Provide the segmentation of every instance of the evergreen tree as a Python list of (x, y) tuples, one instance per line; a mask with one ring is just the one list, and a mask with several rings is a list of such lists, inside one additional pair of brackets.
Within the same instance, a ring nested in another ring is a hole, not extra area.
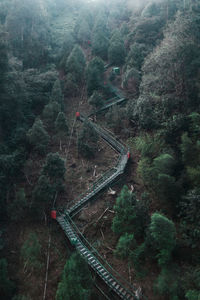
[(54, 83), (51, 94), (51, 100), (57, 102), (60, 106), (63, 111), (64, 108), (64, 98), (61, 87), (60, 81), (58, 78)]
[(50, 182), (47, 176), (43, 175), (41, 175), (38, 180), (34, 188), (32, 195), (32, 200), (31, 211), (34, 218), (35, 219), (41, 219), (43, 216), (45, 209), (47, 209), (50, 207), (51, 207), (55, 194), (55, 189)]
[(159, 265), (166, 265), (171, 259), (171, 255), (174, 248), (176, 244), (176, 231), (174, 223), (166, 217), (158, 213), (154, 213), (151, 217), (151, 222), (149, 226), (147, 235), (145, 243), (146, 243), (147, 247), (151, 247), (156, 254), (157, 255), (155, 255), (158, 260)]
[(170, 268), (170, 266), (162, 268), (161, 272), (155, 282), (154, 287), (155, 294), (164, 295), (162, 296), (167, 296), (170, 298), (168, 299), (177, 300), (179, 299), (178, 295), (179, 297), (180, 283), (178, 279), (177, 268)]
[(87, 83), (87, 87), (88, 95), (92, 95), (93, 91), (98, 90), (102, 87), (103, 83), (104, 64), (102, 60), (100, 58), (96, 57), (90, 61), (87, 67), (86, 73)]
[(37, 119), (34, 123), (31, 129), (28, 131), (27, 136), (28, 139), (33, 148), (33, 150), (39, 153), (39, 154), (44, 155), (47, 149), (47, 148), (49, 141), (49, 136), (45, 129), (41, 120), (39, 119)]
[(103, 98), (101, 94), (99, 92), (95, 91), (94, 91), (92, 95), (89, 99), (89, 104), (93, 106), (97, 109), (101, 107), (103, 104)]
[(45, 164), (43, 167), (43, 174), (46, 174), (49, 178), (53, 180), (60, 179), (64, 180), (64, 176), (66, 171), (65, 165), (65, 161), (62, 159), (58, 153), (48, 153)]
[(196, 189), (188, 191), (186, 195), (182, 197), (182, 199), (179, 204), (179, 215), (181, 218), (181, 230), (183, 233), (183, 239), (185, 244), (191, 246), (189, 247), (196, 248), (198, 245), (198, 243), (200, 236), (200, 189), (196, 187)]
[(120, 195), (117, 197), (116, 204), (114, 207), (115, 212), (115, 216), (113, 220), (112, 226), (112, 230), (117, 234), (134, 233), (136, 237), (137, 236), (141, 236), (143, 235), (147, 225), (149, 221), (149, 218), (147, 209), (144, 204), (136, 199), (136, 197), (135, 193), (131, 193), (128, 188), (127, 186), (124, 186), (121, 191)]
[(108, 50), (108, 58), (111, 64), (113, 64), (120, 65), (124, 63), (125, 59), (126, 52), (125, 49), (123, 40), (121, 35), (119, 31), (117, 30), (113, 35), (111, 39), (110, 44)]
[(81, 82), (83, 82), (84, 76), (84, 71), (86, 62), (85, 61), (85, 57), (83, 52), (81, 48), (77, 45), (73, 48), (73, 49), (68, 58), (66, 64), (66, 69), (65, 69), (68, 74), (68, 72), (72, 74), (73, 74), (77, 84), (78, 84)]
[(65, 31), (64, 41), (63, 43), (61, 52), (60, 57), (60, 61), (59, 66), (63, 69), (65, 69), (65, 66), (67, 59), (71, 52), (75, 44), (75, 40), (72, 32), (71, 31), (67, 31), (66, 33)]
[(30, 68), (35, 67), (46, 64), (48, 61), (49, 56), (50, 36), (50, 31), (47, 24), (48, 24), (45, 15), (45, 10), (41, 8), (41, 2), (37, 0), (33, 1), (29, 0), (17, 0), (12, 3), (8, 15), (6, 19), (6, 28), (9, 33), (8, 37), (10, 41), (14, 55), (21, 59), (25, 68), (30, 67)]
[(87, 21), (86, 20), (82, 20), (80, 24), (80, 26), (77, 36), (79, 42), (84, 45), (85, 44), (87, 45), (91, 38), (91, 32), (90, 27)]
[(83, 127), (78, 137), (78, 142), (77, 144), (78, 148), (78, 152), (84, 157), (89, 158), (93, 158), (95, 155), (96, 150), (97, 152), (97, 145), (98, 137), (95, 130), (93, 128), (90, 124), (91, 123), (84, 122)]
[(130, 234), (126, 233), (120, 237), (115, 251), (115, 255), (123, 259), (129, 258), (130, 255), (132, 250), (136, 247), (136, 242), (133, 234)]
[(56, 295), (56, 300), (78, 300), (76, 299), (85, 300), (89, 300), (91, 292), (92, 280), (90, 272), (89, 272), (87, 264), (83, 259), (78, 253), (74, 253), (66, 263), (64, 269), (61, 282), (59, 283)]
[(64, 113), (60, 112), (57, 117), (55, 122), (55, 126), (56, 134), (60, 141), (60, 150), (62, 150), (62, 140), (68, 135), (69, 129), (68, 127), (66, 118)]
[(95, 55), (101, 57), (103, 59), (107, 59), (108, 49), (109, 45), (109, 41), (105, 34), (103, 32), (99, 32), (94, 33), (92, 39), (92, 50)]
[(50, 101), (44, 108), (43, 113), (43, 117), (47, 123), (49, 127), (53, 127), (54, 125), (54, 123), (61, 109), (61, 107), (59, 103), (55, 101)]

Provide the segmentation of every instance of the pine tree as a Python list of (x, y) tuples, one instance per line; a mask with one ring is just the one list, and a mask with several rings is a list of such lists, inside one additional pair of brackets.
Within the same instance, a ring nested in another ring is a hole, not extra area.
[(46, 174), (49, 178), (53, 180), (60, 179), (64, 180), (64, 176), (66, 171), (65, 165), (65, 161), (62, 159), (58, 153), (48, 153), (45, 164), (43, 167), (43, 174)]
[(78, 152), (84, 157), (89, 158), (93, 158), (95, 155), (96, 150), (97, 152), (97, 145), (98, 137), (95, 130), (93, 128), (88, 122), (84, 122), (82, 129), (78, 137), (78, 141), (77, 144), (78, 148)]
[(174, 248), (176, 244), (176, 229), (174, 223), (166, 217), (158, 213), (154, 213), (151, 218), (151, 222), (149, 226), (147, 235), (145, 243), (146, 243), (147, 247), (149, 246), (154, 250), (156, 254), (155, 255), (158, 260), (158, 264), (162, 266), (168, 264), (171, 259), (171, 255)]
[(92, 50), (95, 55), (101, 57), (103, 59), (107, 59), (108, 50), (109, 44), (109, 40), (103, 32), (99, 32), (99, 31), (93, 34), (92, 43)]
[(56, 134), (58, 137), (60, 141), (60, 150), (62, 150), (62, 140), (68, 135), (69, 129), (68, 127), (66, 118), (64, 113), (60, 112), (57, 117), (55, 122), (55, 126)]
[(87, 264), (79, 254), (75, 253), (74, 253), (66, 263), (64, 269), (61, 282), (59, 283), (56, 295), (56, 300), (78, 300), (76, 299), (85, 300), (89, 300), (89, 299), (91, 292), (92, 280)]
[(38, 180), (34, 188), (32, 195), (32, 199), (31, 212), (34, 219), (41, 219), (43, 216), (45, 209), (48, 209), (52, 204), (55, 194), (55, 189), (53, 185), (50, 182), (47, 176), (43, 175), (41, 175)]
[(136, 199), (136, 197), (135, 193), (131, 193), (126, 185), (122, 188), (120, 195), (117, 198), (116, 203), (114, 207), (115, 212), (115, 216), (113, 220), (112, 226), (112, 230), (117, 234), (134, 233), (136, 237), (137, 236), (142, 236), (146, 228), (149, 221), (148, 211), (144, 204)]
[(61, 87), (60, 81), (58, 78), (54, 83), (51, 94), (51, 100), (57, 102), (60, 106), (62, 111), (64, 108), (64, 98)]
[(39, 119), (37, 119), (34, 123), (31, 129), (28, 131), (27, 136), (28, 139), (33, 148), (33, 150), (37, 152), (42, 155), (44, 155), (47, 149), (48, 144), (50, 139), (48, 134), (45, 129), (43, 125), (43, 122)]
[(93, 106), (95, 106), (93, 107), (97, 109), (100, 108), (103, 104), (103, 98), (101, 94), (99, 92), (95, 91), (94, 91), (92, 95), (89, 99), (89, 104)]
[(134, 236), (134, 234), (130, 234), (126, 233), (120, 237), (115, 251), (115, 255), (123, 259), (129, 258), (130, 255), (132, 250), (136, 247), (136, 242)]
[(77, 84), (79, 84), (83, 81), (84, 77), (85, 63), (86, 65), (84, 53), (81, 48), (77, 45), (73, 48), (73, 49), (68, 58), (66, 64), (66, 69), (65, 69), (67, 73), (72, 73), (75, 78)]
[(116, 65), (120, 65), (124, 63), (125, 59), (126, 52), (125, 49), (123, 40), (121, 35), (119, 31), (117, 30), (113, 35), (111, 39), (110, 44), (108, 50), (108, 58), (110, 62), (111, 63)]
[(103, 82), (104, 64), (101, 58), (96, 57), (90, 61), (87, 67), (86, 73), (87, 83), (87, 87), (88, 95), (92, 95), (93, 91), (98, 90), (103, 86)]

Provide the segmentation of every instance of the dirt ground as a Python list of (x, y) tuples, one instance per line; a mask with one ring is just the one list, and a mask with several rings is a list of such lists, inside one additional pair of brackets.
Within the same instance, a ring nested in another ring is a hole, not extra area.
[[(18, 224), (13, 224), (8, 228), (7, 241), (7, 245), (10, 252), (6, 254), (9, 258), (10, 266), (9, 274), (16, 274), (10, 277), (17, 282), (19, 294), (30, 296), (32, 300), (41, 299), (44, 291), (45, 276), (49, 238), (51, 235), (50, 255), (46, 300), (54, 300), (58, 284), (67, 258), (72, 249), (58, 224), (47, 217), (47, 223), (45, 223), (45, 219), (40, 223), (31, 222), (27, 220)], [(149, 299), (161, 300), (161, 297), (156, 297), (153, 293), (153, 283), (159, 272), (154, 266), (149, 266), (147, 276), (143, 279), (138, 279), (133, 267), (130, 267), (127, 260), (120, 260), (115, 257), (114, 252), (118, 239), (111, 229), (112, 220), (115, 214), (113, 207), (123, 185), (127, 184), (129, 188), (133, 188), (140, 195), (142, 191), (140, 183), (136, 177), (136, 169), (139, 156), (132, 151), (131, 155), (131, 159), (127, 168), (126, 174), (121, 181), (116, 183), (112, 188), (116, 193), (111, 195), (109, 189), (100, 194), (97, 199), (87, 205), (74, 219), (77, 225), (88, 241), (113, 268), (131, 285), (135, 287), (141, 287), (144, 294)], [(80, 198), (82, 194), (86, 192), (89, 186), (113, 166), (114, 166), (119, 155), (100, 139), (98, 143), (98, 149), (94, 159), (88, 160), (82, 158), (77, 151), (77, 139), (82, 123), (76, 120), (75, 113), (78, 111), (86, 115), (91, 109), (87, 102), (87, 96), (84, 87), (79, 96), (71, 98), (66, 98), (66, 115), (70, 129), (69, 137), (62, 144), (62, 148), (60, 151), (60, 144), (53, 137), (49, 149), (52, 152), (58, 152), (66, 160), (66, 191), (56, 199), (57, 206), (69, 207), (76, 203)], [(41, 269), (36, 272), (27, 271), (23, 259), (20, 255), (20, 249), (30, 232), (36, 232), (42, 246), (41, 253)], [(36, 160), (38, 159), (31, 156), (27, 163), (25, 173), (27, 177), (26, 189), (27, 197), (31, 199), (32, 187), (36, 182), (45, 159)], [(127, 137), (123, 135), (119, 136), (126, 143)], [(127, 122), (130, 132), (133, 132), (133, 128)], [(103, 116), (101, 116), (99, 123), (103, 124)]]
[[(78, 215), (74, 219), (78, 227), (92, 246), (98, 251), (103, 259), (117, 271), (122, 278), (135, 287), (141, 287), (144, 294), (150, 299), (161, 299), (161, 297), (156, 298), (152, 291), (153, 283), (159, 271), (153, 266), (149, 266), (148, 282), (146, 279), (138, 279), (133, 267), (129, 265), (127, 260), (121, 260), (116, 258), (114, 254), (118, 238), (111, 230), (112, 221), (114, 216), (114, 212), (113, 207), (119, 194), (123, 184), (127, 184), (130, 189), (133, 187), (136, 192), (140, 195), (142, 191), (136, 175), (137, 162), (139, 158), (138, 154), (131, 153), (131, 160), (127, 169), (126, 175), (120, 183), (115, 184), (112, 188), (116, 193), (115, 195), (111, 195), (109, 189), (98, 196), (98, 198), (86, 205)], [(92, 184), (96, 179), (112, 167), (115, 163), (118, 156), (104, 141), (100, 140), (98, 147), (101, 150), (96, 154), (95, 159), (88, 161), (78, 156), (76, 145), (77, 132), (82, 125), (80, 122), (76, 122), (67, 156), (67, 161), (66, 165), (67, 169), (66, 183), (67, 189), (67, 199), (61, 199), (61, 203), (69, 207), (81, 198), (80, 195), (87, 191), (88, 186)], [(70, 109), (71, 119), (77, 108), (78, 107), (81, 113), (89, 110), (88, 103), (84, 99), (78, 104), (79, 99), (74, 100), (74, 108)], [(100, 123), (103, 124), (103, 117), (101, 117)], [(123, 141), (126, 142), (126, 136)]]

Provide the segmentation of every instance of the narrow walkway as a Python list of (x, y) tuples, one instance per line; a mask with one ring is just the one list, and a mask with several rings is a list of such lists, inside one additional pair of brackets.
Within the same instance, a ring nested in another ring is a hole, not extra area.
[[(90, 251), (80, 237), (80, 234), (78, 230), (72, 220), (72, 217), (78, 213), (82, 209), (84, 205), (97, 195), (100, 191), (107, 187), (111, 185), (111, 183), (117, 179), (120, 175), (124, 173), (128, 160), (130, 156), (128, 148), (124, 144), (118, 140), (116, 140), (114, 136), (104, 128), (102, 128), (98, 125), (87, 119), (90, 124), (101, 138), (107, 143), (116, 151), (119, 153), (119, 159), (115, 167), (111, 169), (98, 180), (94, 184), (78, 202), (70, 208), (64, 212), (58, 212), (57, 220), (70, 242), (87, 262), (90, 266), (107, 285), (109, 289), (116, 293), (121, 299), (133, 300), (137, 300), (141, 299), (138, 297), (136, 288), (130, 286), (130, 289), (128, 289), (122, 284), (121, 280), (116, 279), (102, 264), (94, 254), (94, 253)], [(116, 103), (123, 102), (124, 98), (119, 99), (118, 93), (115, 101), (109, 102), (109, 107), (116, 104)], [(78, 117), (80, 121), (84, 122), (86, 118), (81, 115)], [(106, 107), (101, 109), (103, 110), (108, 108), (107, 104)]]

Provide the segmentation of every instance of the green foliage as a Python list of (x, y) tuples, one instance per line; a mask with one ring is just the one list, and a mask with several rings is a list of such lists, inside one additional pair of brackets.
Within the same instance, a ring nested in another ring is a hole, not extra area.
[(49, 127), (52, 127), (53, 126), (56, 119), (61, 109), (61, 107), (59, 103), (55, 101), (50, 101), (44, 108), (43, 113), (43, 117), (44, 119), (47, 123)]
[(164, 153), (154, 159), (153, 164), (155, 168), (159, 173), (168, 174), (170, 174), (169, 175), (173, 173), (174, 165), (175, 165), (175, 161), (173, 157), (169, 154), (168, 153)]
[(148, 52), (147, 47), (146, 48), (145, 44), (137, 43), (133, 43), (135, 44), (132, 44), (129, 52), (126, 59), (126, 67), (130, 68), (134, 68), (138, 70), (141, 70), (142, 65), (146, 56)]
[(25, 188), (20, 188), (16, 193), (15, 199), (13, 201), (8, 207), (8, 214), (10, 217), (12, 221), (19, 221), (24, 215), (26, 207), (27, 209), (27, 204), (26, 195), (24, 189)]
[(200, 225), (200, 192), (199, 188), (187, 192), (189, 193), (187, 193), (182, 199), (182, 200), (179, 205), (181, 221), (181, 225), (184, 242), (189, 246), (193, 248), (197, 247), (200, 236), (200, 229), (199, 231)]
[(33, 150), (37, 152), (42, 155), (44, 155), (47, 149), (47, 148), (49, 141), (49, 136), (45, 129), (41, 120), (39, 119), (37, 119), (34, 123), (31, 129), (28, 131), (27, 136), (29, 142), (33, 148)]
[(147, 208), (142, 201), (137, 200), (135, 194), (130, 192), (127, 186), (124, 186), (119, 196), (117, 197), (116, 204), (114, 207), (115, 212), (115, 216), (113, 220), (112, 226), (112, 230), (117, 234), (134, 233), (136, 237), (137, 236), (141, 236), (143, 235), (149, 221), (148, 210)]
[(13, 194), (9, 192), (14, 190), (14, 184), (19, 183), (20, 180), (22, 176), (22, 169), (24, 165), (25, 161), (24, 152), (22, 151), (17, 151), (17, 150), (10, 154), (5, 154), (4, 155), (4, 151), (7, 153), (8, 148), (6, 148), (0, 156), (0, 204), (1, 210), (0, 212), (1, 220), (5, 220), (8, 200), (10, 200), (8, 197), (8, 193)]
[(120, 237), (116, 247), (115, 254), (117, 256), (124, 259), (129, 257), (131, 252), (136, 246), (136, 242), (134, 236), (134, 234), (130, 234), (126, 233)]
[(184, 275), (183, 286), (185, 293), (185, 295), (186, 299), (191, 300), (199, 300), (200, 298), (200, 271), (199, 266), (197, 267), (192, 266), (192, 267), (186, 269)]
[(96, 57), (90, 61), (87, 67), (86, 74), (87, 83), (87, 87), (88, 95), (92, 95), (93, 91), (96, 91), (100, 89), (103, 84), (104, 62), (100, 59), (100, 58)]
[(151, 247), (155, 252), (156, 250), (156, 257), (158, 260), (158, 264), (162, 266), (167, 264), (171, 259), (171, 254), (176, 244), (176, 231), (174, 223), (166, 217), (158, 213), (154, 213), (151, 217), (151, 222), (148, 229), (146, 240), (145, 242), (147, 246)]
[(192, 300), (200, 300), (200, 291), (196, 290), (188, 290), (185, 296), (187, 298), (185, 299)]
[(42, 173), (47, 175), (51, 180), (60, 180), (58, 179), (64, 180), (64, 176), (66, 171), (65, 165), (65, 161), (62, 159), (58, 153), (48, 153), (44, 167), (43, 165), (43, 169)]
[(123, 121), (124, 121), (126, 117), (126, 113), (124, 109), (119, 107), (120, 106), (114, 105), (116, 106), (112, 106), (108, 111), (105, 116), (106, 117), (106, 121), (109, 126), (110, 127), (114, 129), (118, 134), (123, 127)]
[(81, 300), (85, 300), (89, 299), (91, 293), (92, 279), (87, 264), (83, 259), (78, 253), (74, 253), (66, 263), (64, 269), (61, 282), (59, 283), (56, 295), (56, 300), (75, 300), (79, 299)]
[(77, 35), (78, 41), (82, 44), (84, 45), (85, 43), (86, 45), (89, 40), (90, 40), (91, 36), (91, 32), (90, 27), (87, 21), (86, 20), (82, 20), (79, 25), (79, 29)]
[(96, 21), (94, 25), (92, 39), (92, 51), (95, 55), (100, 57), (103, 59), (107, 59), (107, 55), (109, 43), (109, 31), (107, 25), (107, 17), (104, 15), (100, 13), (99, 14), (96, 19)]
[(125, 49), (123, 40), (121, 36), (120, 32), (117, 31), (112, 37), (110, 43), (108, 50), (108, 58), (111, 64), (113, 64), (120, 65), (124, 63), (125, 59), (126, 52)]
[(37, 0), (33, 2), (29, 0), (27, 1), (21, 1), (17, 0), (12, 3), (6, 21), (6, 28), (9, 34), (8, 35), (11, 46), (15, 56), (22, 59), (24, 67), (29, 67), (31, 68), (46, 64), (49, 60), (50, 40), (50, 31), (47, 25), (45, 14), (45, 10), (42, 10), (40, 1)]
[(191, 152), (193, 152), (193, 148), (194, 149), (192, 140), (188, 137), (188, 133), (184, 133), (181, 137), (181, 142), (182, 142), (180, 146), (182, 155), (182, 158), (183, 162), (189, 165), (194, 162), (194, 157)]
[(93, 128), (90, 123), (84, 122), (82, 129), (79, 134), (78, 139), (77, 145), (79, 154), (80, 154), (84, 157), (89, 158), (93, 158), (95, 155), (96, 150), (97, 152), (97, 145), (98, 137), (96, 132)]
[(159, 135), (154, 135), (146, 134), (142, 136), (138, 136), (135, 140), (135, 145), (136, 149), (140, 151), (143, 158), (144, 157), (153, 158), (160, 154), (161, 150), (164, 146), (164, 142), (163, 141), (160, 137)]
[(76, 44), (73, 49), (68, 58), (66, 62), (66, 67), (65, 69), (66, 73), (72, 73), (76, 81), (76, 85), (77, 83), (78, 85), (82, 82), (83, 82), (84, 77), (85, 63), (86, 65), (84, 53), (81, 48), (77, 45)]
[(68, 135), (69, 130), (66, 118), (64, 113), (63, 112), (59, 112), (59, 113), (56, 119), (55, 123), (55, 127), (56, 133), (60, 139), (62, 139)]
[(102, 59), (106, 59), (107, 57), (109, 42), (108, 38), (106, 37), (104, 33), (100, 32), (95, 32), (92, 38), (92, 50), (94, 54), (102, 58)]
[(71, 31), (67, 31), (66, 33), (65, 31), (64, 39), (60, 56), (60, 61), (59, 65), (61, 68), (65, 68), (65, 66), (67, 59), (71, 52), (75, 44), (75, 40)]
[(61, 87), (60, 81), (58, 78), (54, 83), (51, 94), (51, 100), (57, 102), (60, 106), (63, 111), (64, 105), (64, 98)]
[(189, 116), (190, 124), (189, 129), (193, 138), (198, 139), (200, 132), (200, 114), (196, 112), (192, 112)]
[[(31, 107), (32, 111), (36, 114), (40, 114), (42, 111), (44, 107), (49, 101), (49, 99), (51, 96), (52, 89), (54, 84), (58, 77), (58, 74), (55, 68), (55, 65), (50, 65), (52, 66), (48, 66), (48, 70), (29, 69), (23, 72), (23, 77), (26, 85), (26, 89), (25, 91), (28, 95), (31, 100)], [(26, 101), (26, 106), (27, 104), (27, 99)]]
[(138, 275), (142, 275), (142, 272), (144, 275), (144, 271), (141, 266), (144, 265), (144, 262), (147, 256), (146, 250), (147, 251), (145, 243), (143, 243), (140, 245), (131, 253), (130, 258), (133, 263), (134, 267), (136, 270), (138, 274)]
[(32, 272), (33, 271), (38, 271), (41, 269), (42, 265), (40, 262), (41, 248), (41, 246), (38, 240), (38, 238), (36, 234), (34, 233), (30, 233), (27, 239), (24, 243), (21, 249), (21, 256), (22, 260), (24, 263), (25, 270), (28, 271)]
[(4, 297), (1, 299), (10, 300), (14, 292), (15, 288), (15, 284), (9, 279), (7, 267), (7, 263), (6, 259), (2, 258), (0, 260), (0, 293), (1, 297)]
[(78, 84), (78, 83), (74, 74), (68, 73), (65, 80), (65, 87), (64, 85), (65, 90), (65, 94), (70, 96), (72, 95), (74, 96), (78, 94), (78, 89), (79, 91)]
[(187, 173), (189, 181), (192, 183), (192, 186), (197, 187), (199, 186), (200, 178), (200, 165), (197, 165), (195, 169), (195, 167), (191, 168), (193, 167), (187, 167)]
[(177, 270), (171, 269), (168, 267), (164, 267), (166, 268), (163, 268), (156, 281), (154, 287), (155, 293), (160, 295), (167, 296), (172, 300), (176, 300), (181, 299), (178, 297), (179, 291), (179, 282), (177, 276)]
[(122, 87), (129, 91), (129, 93), (131, 92), (135, 94), (138, 93), (139, 89), (139, 86), (141, 78), (140, 72), (137, 69), (133, 68), (127, 68), (126, 72), (123, 75)]
[(199, 46), (199, 40), (196, 32), (199, 31), (199, 25), (197, 21), (198, 14), (188, 13), (184, 14), (179, 13), (176, 17), (175, 21), (170, 24), (165, 32), (165, 36), (159, 47), (156, 47), (152, 53), (146, 58), (143, 68), (144, 74), (140, 88), (141, 93), (136, 106), (136, 114), (139, 119), (139, 122), (143, 128), (148, 128), (152, 122), (144, 122), (147, 117), (156, 123), (158, 127), (162, 120), (164, 121), (177, 111), (182, 112), (186, 111), (191, 112), (194, 108), (198, 106), (198, 92), (197, 85), (198, 77), (196, 72), (199, 65), (200, 58), (197, 49)]
[(100, 108), (103, 104), (103, 98), (101, 94), (99, 92), (95, 91), (94, 91), (92, 95), (89, 99), (89, 104), (93, 106), (95, 106), (93, 107), (97, 109)]
[(51, 185), (49, 180), (47, 176), (43, 175), (41, 175), (38, 180), (34, 188), (32, 195), (32, 201), (31, 210), (32, 214), (34, 217), (34, 219), (41, 218), (43, 217), (44, 209), (52, 205), (52, 203), (55, 193), (54, 187)]
[[(173, 204), (174, 207), (178, 201), (180, 197), (181, 189), (174, 176), (173, 177), (176, 165), (176, 162), (172, 154), (166, 153), (161, 154), (161, 149), (165, 147), (165, 145), (159, 134), (152, 136), (146, 134), (146, 135), (136, 138), (134, 143), (136, 147), (141, 153), (141, 158), (138, 164), (137, 173), (142, 180), (145, 186), (147, 186), (159, 199), (167, 204)], [(168, 152), (171, 152), (170, 148)]]
[(82, 7), (81, 6), (81, 10), (77, 19), (76, 22), (74, 29), (74, 33), (76, 37), (81, 44), (85, 45), (90, 38), (91, 36), (91, 30), (93, 26), (94, 18), (94, 16), (89, 9)]

